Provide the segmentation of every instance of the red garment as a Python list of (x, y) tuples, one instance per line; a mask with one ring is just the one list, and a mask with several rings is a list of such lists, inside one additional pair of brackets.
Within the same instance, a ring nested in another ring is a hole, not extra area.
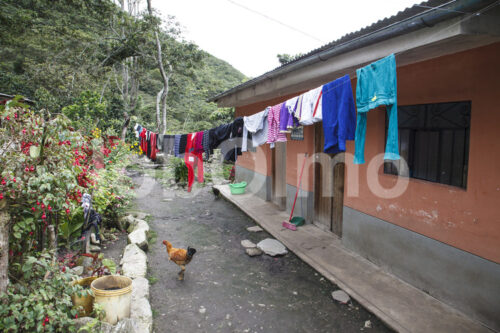
[(139, 136), (140, 136), (140, 145), (141, 149), (145, 155), (147, 152), (147, 144), (146, 135), (147, 131), (144, 127), (143, 129)]
[(202, 153), (204, 152), (203, 147), (203, 131), (199, 131), (201, 132), (196, 132), (196, 134), (194, 150), (197, 153)]
[(203, 176), (203, 160), (202, 156), (203, 148), (200, 152), (196, 152), (196, 138), (198, 133), (191, 133), (187, 135), (187, 141), (185, 153), (184, 157), (186, 165), (188, 169), (188, 192), (190, 192), (194, 181), (194, 164), (197, 159), (198, 178), (198, 182), (201, 183), (204, 181)]
[(154, 161), (156, 160), (157, 146), (157, 134), (152, 132), (150, 134), (150, 147), (151, 151), (150, 156), (149, 156), (152, 161)]

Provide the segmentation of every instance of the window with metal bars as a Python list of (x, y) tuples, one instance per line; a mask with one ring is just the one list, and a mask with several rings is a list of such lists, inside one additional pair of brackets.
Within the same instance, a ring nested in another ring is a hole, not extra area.
[[(397, 161), (386, 161), (384, 165), (384, 173), (403, 176), (460, 187), (465, 189), (467, 185), (471, 105), (470, 101), (398, 106), (399, 151), (402, 159), (407, 160), (407, 166)], [(386, 135), (387, 137), (388, 120), (386, 115)]]

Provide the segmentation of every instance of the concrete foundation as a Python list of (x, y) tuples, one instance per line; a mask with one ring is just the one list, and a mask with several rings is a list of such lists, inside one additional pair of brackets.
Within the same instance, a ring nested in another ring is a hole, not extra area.
[(343, 231), (342, 241), (343, 245), (432, 296), (451, 305), (495, 330), (500, 331), (500, 265), (443, 243), (355, 210), (344, 206)]
[(235, 170), (235, 178), (237, 182), (245, 181), (247, 184), (246, 192), (252, 193), (263, 200), (270, 201), (272, 192), (271, 185), (271, 177), (261, 174), (240, 166), (236, 165)]
[[(313, 220), (314, 198), (313, 192), (302, 190), (299, 191), (294, 211), (294, 216), (300, 216), (305, 218), (307, 223), (312, 223)], [(286, 187), (287, 194), (286, 205), (286, 212), (290, 213), (292, 209), (297, 187), (287, 184)]]

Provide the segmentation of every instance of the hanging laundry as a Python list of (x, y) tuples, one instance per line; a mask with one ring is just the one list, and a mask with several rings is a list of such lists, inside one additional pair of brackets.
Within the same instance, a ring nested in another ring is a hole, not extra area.
[(266, 143), (267, 139), (268, 124), (267, 119), (269, 111), (269, 107), (264, 110), (251, 116), (244, 116), (244, 124), (242, 140), (242, 152), (247, 151), (247, 144), (249, 140), (248, 133), (251, 133), (252, 139), (252, 146), (256, 147), (265, 143)]
[(214, 129), (209, 131), (209, 143), (210, 149), (220, 148), (225, 160), (231, 161), (235, 161), (237, 155), (241, 155), (241, 140), (243, 133), (244, 122), (242, 117), (237, 117), (235, 121), (229, 124), (221, 125)]
[[(203, 162), (202, 155), (196, 147), (197, 145), (197, 141), (199, 141), (195, 138), (199, 135), (203, 136), (203, 132), (199, 132), (195, 133), (191, 133), (186, 136), (186, 144), (185, 153), (184, 157), (186, 166), (188, 169), (188, 187), (187, 191), (190, 192), (194, 181), (194, 172), (195, 162), (197, 162), (198, 176), (198, 182), (201, 183), (204, 181), (203, 176)], [(201, 148), (201, 153), (203, 150)]]
[(322, 121), (322, 86), (311, 90), (301, 95), (300, 102), (298, 106), (299, 110), (299, 116), (296, 115), (301, 125), (311, 125), (316, 122)]
[(147, 152), (147, 130), (144, 128), (142, 128), (142, 130), (139, 136), (140, 136), (140, 147), (143, 153), (146, 154)]
[(281, 133), (279, 128), (280, 124), (280, 115), (282, 107), (285, 103), (281, 103), (271, 107), (268, 113), (268, 134), (267, 143), (283, 142), (287, 142), (286, 133)]
[(150, 135), (150, 153), (148, 157), (153, 161), (156, 161), (157, 147), (157, 142), (158, 134), (151, 132)]
[(364, 157), (364, 151), (366, 131), (367, 112), (381, 105), (386, 105), (386, 109), (389, 121), (388, 122), (387, 140), (386, 145), (384, 159), (399, 160), (398, 137), (397, 102), (397, 81), (395, 56), (392, 54), (388, 56), (362, 68), (357, 69), (356, 73), (357, 75), (356, 100), (357, 108), (357, 123), (355, 135), (355, 149), (354, 164), (361, 164), (365, 162)]
[(324, 140), (324, 153), (336, 153), (346, 151), (345, 140), (354, 140), (356, 125), (356, 117), (353, 94), (349, 74), (342, 77), (323, 86), (322, 95), (322, 109)]
[(162, 150), (164, 153), (165, 154), (174, 155), (175, 137), (175, 135), (163, 135), (163, 141)]
[(209, 130), (205, 130), (204, 132), (203, 130), (202, 144), (203, 150), (205, 154), (205, 159), (208, 160), (209, 160), (211, 153), (209, 143)]
[(180, 141), (181, 135), (180, 134), (176, 134), (174, 137), (174, 155), (175, 157), (179, 157), (180, 155), (179, 151)]
[[(297, 107), (299, 98), (298, 96), (293, 98), (286, 101), (285, 105), (289, 113), (289, 115), (287, 118), (286, 127), (289, 132), (294, 128), (298, 127), (300, 125), (298, 120), (295, 116), (295, 111)], [(280, 128), (281, 130), (281, 126), (280, 124)]]

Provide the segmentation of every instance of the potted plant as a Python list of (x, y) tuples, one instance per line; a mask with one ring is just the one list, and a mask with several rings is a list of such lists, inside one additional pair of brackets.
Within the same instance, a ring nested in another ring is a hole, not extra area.
[(92, 282), (98, 278), (106, 274), (116, 274), (116, 264), (110, 259), (105, 259), (102, 254), (95, 254), (85, 253), (81, 256), (93, 258), (91, 265), (88, 269), (90, 272), (90, 276), (78, 279), (73, 281), (72, 285), (78, 284), (84, 288), (83, 292), (72, 295), (72, 299), (73, 303), (76, 307), (80, 306), (83, 308), (79, 315), (84, 316), (88, 316), (92, 313), (94, 300), (94, 295), (92, 294), (91, 287)]

